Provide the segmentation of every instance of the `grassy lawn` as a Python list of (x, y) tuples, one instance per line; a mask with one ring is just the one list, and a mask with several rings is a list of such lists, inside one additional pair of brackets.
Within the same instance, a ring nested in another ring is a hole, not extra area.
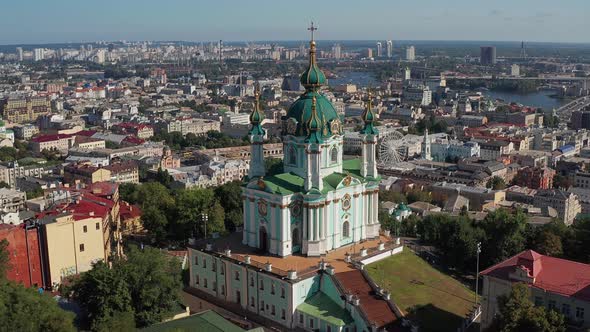
[(408, 318), (418, 323), (422, 331), (455, 331), (463, 318), (473, 308), (474, 293), (458, 281), (447, 275), (438, 271), (407, 248), (402, 253), (395, 255), (376, 263), (368, 265), (367, 271), (376, 283), (391, 292), (392, 300), (403, 310), (409, 313)]

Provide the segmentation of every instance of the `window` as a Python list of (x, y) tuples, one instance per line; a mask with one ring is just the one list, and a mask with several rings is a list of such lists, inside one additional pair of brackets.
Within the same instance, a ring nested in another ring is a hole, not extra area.
[(79, 247), (80, 252), (84, 252), (85, 249), (84, 244), (80, 244)]
[(328, 332), (332, 332), (331, 326), (329, 325), (327, 325), (327, 327), (326, 331)]
[(212, 271), (215, 272), (216, 272), (216, 262), (214, 259), (212, 262)]
[(281, 287), (281, 298), (285, 298), (285, 294), (286, 292), (284, 287)]
[(239, 271), (236, 271), (235, 274), (235, 280), (238, 281), (240, 280), (240, 275)]
[(350, 237), (350, 225), (348, 220), (345, 220), (342, 226), (342, 236), (346, 238)]
[(207, 266), (207, 260), (205, 256), (203, 259), (203, 268), (206, 268)]
[(575, 315), (576, 319), (581, 320), (585, 319), (584, 318), (584, 308), (578, 307), (576, 307), (576, 313)]
[(223, 284), (221, 287), (221, 294), (222, 296), (225, 295), (225, 287)]
[(98, 222), (95, 224), (96, 230), (98, 230), (100, 229), (100, 224)]
[(200, 280), (199, 275), (196, 275), (196, 279), (195, 284), (198, 285), (200, 284)]
[(548, 309), (551, 310), (556, 310), (556, 301), (554, 300), (549, 300), (548, 303)]
[(534, 300), (534, 302), (535, 306), (543, 306), (543, 299), (540, 297), (536, 296)]
[(83, 227), (83, 232), (86, 233), (87, 233), (87, 227), (85, 224)]
[(275, 305), (272, 305), (271, 315), (272, 313), (273, 317), (276, 313), (275, 309)]
[(225, 273), (225, 264), (222, 263), (221, 268), (221, 273), (219, 274), (224, 275)]
[(198, 267), (199, 263), (199, 257), (197, 256), (195, 256), (195, 265), (197, 265)]
[(260, 280), (260, 288), (258, 289), (263, 290), (264, 290), (264, 284), (263, 280)]
[(300, 313), (299, 316), (299, 320), (300, 324), (304, 324), (304, 315)]
[(274, 295), (275, 293), (275, 287), (274, 283), (271, 283), (271, 294)]
[(250, 279), (250, 286), (253, 287), (254, 287), (254, 279), (252, 276)]
[(265, 305), (264, 300), (261, 301), (260, 310), (263, 311), (265, 310)]
[(569, 317), (570, 313), (570, 306), (571, 305), (563, 303), (565, 304), (562, 304), (562, 309), (561, 311), (564, 316)]
[(309, 323), (309, 327), (313, 329), (314, 327), (314, 320), (310, 318)]
[(285, 320), (286, 318), (286, 313), (285, 309), (281, 309), (281, 319)]
[(203, 284), (206, 289), (208, 287), (208, 283), (206, 278), (204, 278), (204, 283)]
[(338, 161), (338, 149), (335, 147), (334, 146), (331, 150), (330, 154), (331, 156), (330, 161), (331, 159), (331, 164), (336, 164)]
[(294, 165), (296, 165), (296, 151), (294, 147), (290, 146), (289, 149), (289, 156), (288, 163)]
[(250, 301), (251, 307), (255, 307), (255, 301), (254, 297), (251, 297)]
[(212, 289), (213, 291), (217, 291), (217, 288), (216, 281), (213, 281), (212, 284)]

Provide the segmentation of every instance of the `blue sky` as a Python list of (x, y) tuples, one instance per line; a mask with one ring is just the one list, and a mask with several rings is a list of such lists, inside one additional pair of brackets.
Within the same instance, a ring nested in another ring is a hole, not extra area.
[(484, 40), (501, 41), (512, 40), (570, 42), (590, 42), (589, 28), (590, 0), (451, 0), (447, 1), (425, 0), (290, 0), (102, 0), (92, 1), (76, 0), (3, 0), (0, 6), (0, 44), (68, 42), (111, 40), (185, 40), (189, 41), (226, 40), (302, 40), (308, 37), (306, 27), (312, 19), (319, 25), (318, 39), (357, 40), (391, 39), (396, 40)]

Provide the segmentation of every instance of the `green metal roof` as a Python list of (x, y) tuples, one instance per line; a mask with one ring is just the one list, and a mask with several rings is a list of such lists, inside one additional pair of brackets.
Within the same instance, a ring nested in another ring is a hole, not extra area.
[(320, 291), (313, 295), (312, 297), (307, 299), (297, 307), (297, 310), (303, 313), (327, 322), (330, 324), (338, 326), (344, 326), (352, 323), (353, 319), (347, 311), (336, 303), (327, 295)]
[[(150, 326), (141, 330), (147, 332), (199, 332), (203, 331), (212, 332), (247, 332), (245, 330), (232, 323), (213, 311), (208, 310), (204, 312), (192, 315), (187, 317), (161, 323)], [(262, 332), (262, 327), (250, 330), (252, 332)]]
[(305, 136), (310, 134), (306, 125), (312, 116), (312, 106), (313, 98), (316, 97), (316, 111), (322, 123), (321, 134), (325, 137), (331, 136), (330, 125), (331, 121), (335, 119), (339, 119), (338, 115), (334, 107), (328, 99), (322, 94), (314, 90), (308, 90), (299, 97), (290, 107), (287, 113), (287, 118), (292, 118), (297, 121), (297, 125), (296, 136)]

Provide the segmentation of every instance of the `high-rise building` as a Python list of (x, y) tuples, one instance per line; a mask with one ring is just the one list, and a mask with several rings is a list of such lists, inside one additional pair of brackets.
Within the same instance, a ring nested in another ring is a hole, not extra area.
[(409, 46), (406, 50), (406, 60), (409, 61), (415, 61), (415, 47), (413, 46)]
[(513, 64), (511, 67), (511, 76), (517, 77), (520, 76), (520, 66), (517, 64)]
[(33, 52), (34, 61), (40, 61), (44, 59), (44, 49), (40, 48), (35, 48)]
[(377, 42), (376, 47), (377, 45), (377, 57), (382, 57), (382, 44), (381, 42)]
[(371, 48), (367, 48), (366, 51), (366, 58), (373, 58), (373, 49)]
[(106, 53), (105, 49), (97, 49), (96, 54), (94, 58), (96, 63), (101, 64), (103, 64), (105, 61), (106, 57)]
[(386, 49), (387, 57), (390, 58), (392, 57), (393, 53), (393, 42), (390, 40), (389, 39), (386, 43)]
[(24, 60), (23, 49), (22, 47), (18, 47), (16, 48), (18, 61), (22, 61)]
[(333, 57), (336, 59), (341, 59), (341, 45), (339, 44), (334, 44), (334, 46), (332, 48)]
[(483, 65), (492, 65), (496, 64), (497, 60), (496, 59), (496, 47), (494, 46), (482, 46), (480, 49), (480, 63)]
[(411, 78), (411, 70), (408, 66), (405, 70), (404, 77), (405, 80), (410, 80)]

